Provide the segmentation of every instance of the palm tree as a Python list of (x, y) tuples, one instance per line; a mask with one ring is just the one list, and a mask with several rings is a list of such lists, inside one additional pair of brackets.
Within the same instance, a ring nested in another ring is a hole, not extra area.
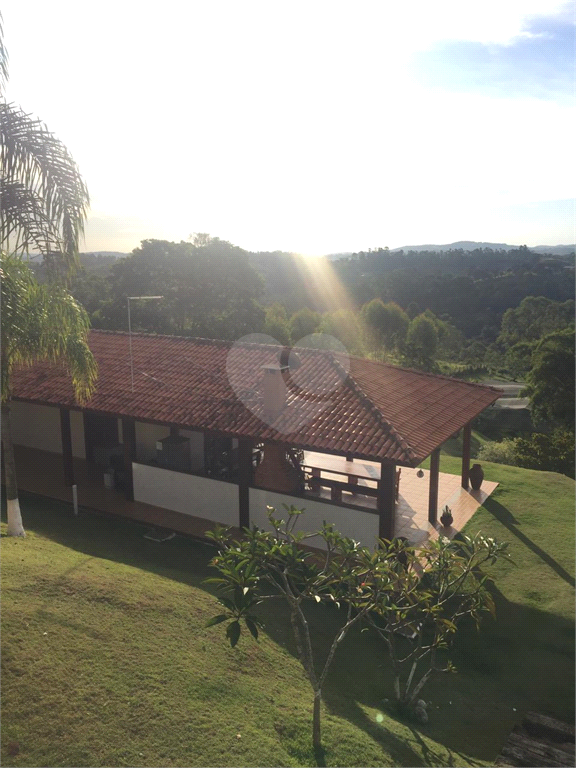
[[(0, 16), (0, 231), (2, 318), (0, 359), (1, 367), (1, 430), (5, 469), (9, 535), (24, 536), (19, 504), (11, 430), (10, 404), (11, 400), (10, 375), (15, 366), (32, 364), (40, 360), (62, 363), (68, 368), (77, 399), (81, 402), (87, 400), (95, 386), (97, 367), (87, 343), (89, 323), (86, 312), (63, 287), (77, 260), (77, 252), (89, 201), (87, 189), (76, 164), (65, 146), (39, 121), (5, 100), (5, 84), (8, 76), (7, 55), (3, 40), (2, 20)], [(21, 257), (32, 249), (39, 251), (43, 256), (49, 278), (48, 285), (39, 285)]]
[(3, 40), (2, 22), (0, 17), (0, 198), (2, 202), (0, 213), (0, 248), (7, 252), (24, 254), (34, 250), (42, 254), (50, 279), (63, 281), (76, 263), (78, 247), (89, 202), (88, 191), (77, 166), (66, 147), (47, 128), (41, 121), (24, 112), (20, 107), (5, 102), (5, 85), (7, 78), (7, 55)]
[(11, 430), (10, 404), (11, 400), (10, 378), (15, 366), (30, 365), (42, 360), (65, 365), (69, 372), (77, 400), (82, 403), (86, 401), (94, 390), (97, 373), (97, 365), (87, 343), (89, 321), (87, 313), (64, 288), (56, 284), (38, 284), (29, 266), (13, 254), (1, 258), (0, 277), (2, 307), (1, 344), (1, 429), (5, 468), (8, 526), (8, 535), (24, 536), (19, 502)]

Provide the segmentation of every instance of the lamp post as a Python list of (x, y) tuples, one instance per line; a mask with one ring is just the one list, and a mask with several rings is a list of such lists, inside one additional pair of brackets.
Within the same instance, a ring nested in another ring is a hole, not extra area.
[(130, 364), (131, 376), (131, 391), (134, 392), (134, 378), (133, 361), (132, 346), (131, 323), (131, 317), (130, 300), (159, 300), (165, 298), (162, 296), (133, 296), (131, 297), (127, 297), (128, 317), (129, 343)]

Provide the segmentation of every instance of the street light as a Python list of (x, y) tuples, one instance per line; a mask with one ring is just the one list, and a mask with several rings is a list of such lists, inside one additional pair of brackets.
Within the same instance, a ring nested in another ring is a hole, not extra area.
[(128, 316), (129, 340), (130, 368), (131, 370), (131, 388), (132, 394), (134, 391), (134, 381), (133, 360), (132, 347), (131, 324), (131, 319), (130, 300), (158, 300), (164, 298), (163, 296), (132, 296), (127, 298)]

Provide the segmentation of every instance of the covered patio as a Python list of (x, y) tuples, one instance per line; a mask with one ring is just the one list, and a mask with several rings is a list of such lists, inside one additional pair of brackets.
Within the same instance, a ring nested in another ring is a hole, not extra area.
[[(240, 528), (254, 524), (267, 527), (266, 505), (282, 509), (283, 504), (306, 508), (309, 529), (319, 529), (324, 519), (334, 523), (343, 533), (372, 547), (376, 540), (405, 536), (414, 544), (438, 533), (441, 508), (448, 503), (454, 517), (453, 536), (494, 488), (486, 484), (481, 492), (469, 491), (471, 420), (496, 401), (502, 392), (493, 388), (317, 349), (291, 350), (276, 346), (133, 334), (134, 383), (124, 359), (128, 339), (123, 333), (91, 331), (90, 344), (100, 367), (98, 387), (90, 402), (81, 408), (75, 401), (66, 372), (43, 363), (14, 372), (14, 443), (52, 455), (22, 457), (21, 487), (69, 500), (76, 484), (81, 505), (128, 516), (156, 514), (162, 526), (187, 532), (194, 517), (196, 531), (220, 523)], [(440, 453), (443, 442), (463, 431), (461, 476), (440, 473)], [(104, 477), (113, 475), (119, 490), (104, 489)], [(430, 470), (418, 469), (429, 456)]]
[[(459, 476), (444, 473), (439, 473), (438, 498), (440, 508), (447, 504), (451, 509), (455, 521), (450, 528), (443, 528), (439, 523), (431, 524), (428, 519), (428, 500), (429, 470), (422, 470), (424, 476), (419, 478), (417, 469), (403, 468), (399, 495), (395, 512), (395, 537), (404, 536), (412, 545), (420, 544), (429, 538), (436, 538), (440, 533), (451, 538), (464, 526), (478, 508), (497, 486), (497, 483), (485, 481), (480, 491), (462, 489)], [(190, 502), (190, 513), (184, 513), (126, 498), (124, 493), (105, 487), (102, 469), (82, 459), (74, 458), (73, 463), (79, 506), (94, 511), (123, 516), (154, 526), (168, 529), (197, 538), (203, 538), (206, 532), (214, 527), (214, 521), (194, 514), (194, 502)], [(15, 447), (19, 489), (70, 503), (73, 503), (72, 488), (67, 484), (61, 455), (55, 453), (22, 446)], [(378, 514), (375, 497), (364, 497), (370, 500), (370, 509), (374, 516)], [(305, 508), (307, 503), (304, 497), (300, 504)], [(375, 468), (378, 464), (370, 462)]]

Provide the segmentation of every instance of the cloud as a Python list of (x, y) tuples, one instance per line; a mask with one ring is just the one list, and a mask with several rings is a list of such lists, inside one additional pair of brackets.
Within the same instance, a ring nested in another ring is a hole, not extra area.
[(522, 32), (506, 42), (446, 41), (437, 44), (430, 50), (418, 53), (414, 58), (413, 71), (417, 80), (425, 87), (435, 87), (453, 91), (472, 92), (499, 97), (531, 96), (542, 99), (573, 99), (575, 77), (574, 60), (574, 39), (575, 29), (573, 21), (560, 18), (539, 17), (528, 21)]

